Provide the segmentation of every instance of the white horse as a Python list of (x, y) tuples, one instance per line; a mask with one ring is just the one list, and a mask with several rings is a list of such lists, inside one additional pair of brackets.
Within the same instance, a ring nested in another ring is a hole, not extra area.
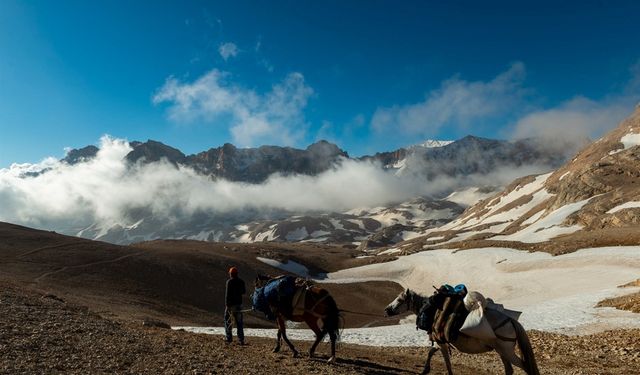
[[(525, 330), (518, 321), (498, 311), (492, 311), (485, 315), (495, 334), (496, 339), (484, 340), (471, 337), (460, 332), (454, 342), (444, 343), (433, 342), (433, 346), (429, 350), (423, 373), (427, 375), (430, 371), (430, 364), (432, 357), (438, 350), (442, 352), (447, 369), (449, 375), (453, 375), (450, 359), (450, 345), (463, 353), (474, 354), (484, 353), (494, 350), (499, 354), (504, 366), (506, 375), (514, 374), (512, 364), (522, 369), (529, 375), (540, 375), (531, 345)], [(407, 311), (413, 311), (417, 316), (425, 304), (430, 304), (427, 308), (427, 314), (434, 314), (439, 305), (444, 298), (437, 298), (442, 295), (435, 294), (428, 298), (408, 289), (398, 295), (385, 309), (386, 316), (392, 316)], [(516, 342), (520, 348), (522, 358), (518, 357), (515, 352)], [(401, 306), (406, 306), (406, 310), (402, 310)]]

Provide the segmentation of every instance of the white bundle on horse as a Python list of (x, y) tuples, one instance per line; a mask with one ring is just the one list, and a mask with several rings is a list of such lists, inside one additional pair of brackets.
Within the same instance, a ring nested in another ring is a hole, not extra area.
[(480, 293), (476, 291), (471, 291), (465, 296), (464, 301), (465, 308), (470, 311), (459, 331), (471, 337), (488, 340), (496, 338), (494, 330), (486, 315), (486, 310), (492, 310), (497, 311), (513, 319), (518, 320), (521, 312), (506, 309), (500, 304), (495, 304), (492, 299), (487, 299)]

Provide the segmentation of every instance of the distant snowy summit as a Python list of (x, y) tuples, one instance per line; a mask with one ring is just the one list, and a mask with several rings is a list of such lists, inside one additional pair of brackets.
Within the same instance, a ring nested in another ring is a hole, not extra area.
[(449, 140), (434, 140), (428, 139), (430, 140), (427, 140), (422, 143), (414, 145), (413, 147), (432, 148), (436, 148), (446, 146), (454, 142), (455, 141)]

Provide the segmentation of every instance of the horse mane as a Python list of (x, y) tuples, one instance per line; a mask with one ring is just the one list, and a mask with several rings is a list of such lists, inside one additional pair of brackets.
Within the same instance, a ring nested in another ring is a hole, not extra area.
[(405, 293), (410, 301), (411, 299), (411, 303), (420, 307), (427, 301), (429, 300), (434, 296), (424, 296), (419, 293), (414, 291), (410, 289), (406, 289)]

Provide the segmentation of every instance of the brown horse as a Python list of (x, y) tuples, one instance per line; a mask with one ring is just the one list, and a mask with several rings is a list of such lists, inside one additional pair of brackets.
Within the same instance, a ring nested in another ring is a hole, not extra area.
[[(279, 352), (282, 338), (292, 351), (295, 358), (300, 354), (295, 348), (286, 335), (286, 321), (301, 322), (305, 322), (315, 334), (316, 338), (309, 351), (310, 357), (314, 357), (315, 349), (325, 336), (329, 334), (331, 345), (331, 356), (327, 362), (331, 363), (335, 361), (335, 351), (336, 341), (339, 339), (341, 318), (340, 313), (335, 301), (327, 290), (314, 286), (298, 286), (298, 288), (304, 288), (304, 308), (300, 312), (289, 309), (285, 309), (280, 306), (269, 304), (275, 316), (278, 328), (277, 339), (277, 343), (274, 352)], [(279, 278), (259, 274), (254, 283), (256, 289), (263, 287), (270, 281)]]

